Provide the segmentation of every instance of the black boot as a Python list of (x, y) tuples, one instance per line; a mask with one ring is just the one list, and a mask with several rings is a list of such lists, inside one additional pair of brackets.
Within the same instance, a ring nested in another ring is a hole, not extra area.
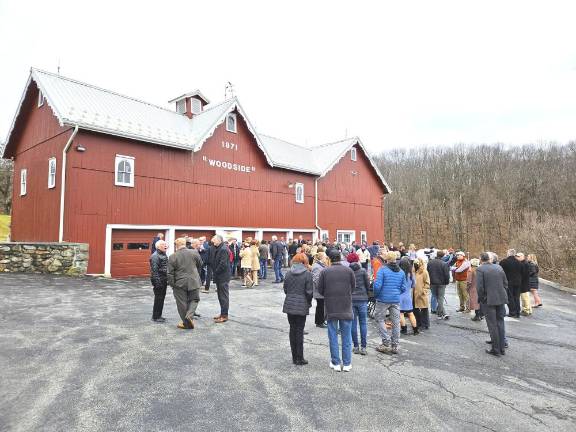
[(416, 335), (420, 334), (419, 329), (418, 327), (413, 327), (413, 334)]
[(401, 326), (401, 330), (400, 332), (401, 334), (405, 334), (406, 336), (407, 332), (407, 326), (405, 325), (406, 326)]

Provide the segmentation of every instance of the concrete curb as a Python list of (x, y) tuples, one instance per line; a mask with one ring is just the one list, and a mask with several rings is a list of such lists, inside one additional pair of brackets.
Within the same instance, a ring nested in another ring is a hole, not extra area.
[(550, 281), (542, 278), (539, 278), (539, 282), (547, 285), (559, 290), (574, 294), (576, 294), (576, 288), (572, 288), (563, 286), (555, 282)]

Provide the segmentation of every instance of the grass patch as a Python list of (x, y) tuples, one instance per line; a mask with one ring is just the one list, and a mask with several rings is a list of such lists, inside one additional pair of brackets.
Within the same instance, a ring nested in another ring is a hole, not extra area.
[(9, 229), (11, 219), (11, 215), (0, 215), (0, 242), (6, 241), (7, 237), (10, 232), (10, 227)]

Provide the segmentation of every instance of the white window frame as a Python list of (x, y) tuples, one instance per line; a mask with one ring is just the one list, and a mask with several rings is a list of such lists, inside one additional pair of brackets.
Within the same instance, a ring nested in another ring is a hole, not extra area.
[(20, 196), (25, 196), (27, 193), (27, 169), (21, 169), (20, 182)]
[(367, 232), (365, 231), (361, 231), (360, 234), (360, 238), (361, 244), (365, 242), (367, 243)]
[(190, 100), (191, 106), (191, 110), (192, 114), (200, 114), (202, 111), (202, 102), (197, 98), (191, 98)]
[(55, 157), (53, 157), (48, 160), (48, 188), (50, 189), (55, 188), (56, 184), (57, 162)]
[[(186, 114), (186, 99), (176, 100), (176, 112), (180, 114)], [(183, 109), (180, 109), (180, 107), (183, 107)], [(181, 104), (183, 105), (178, 105)]]
[[(355, 237), (355, 231), (353, 230), (337, 230), (336, 239), (337, 243), (345, 243), (350, 244), (354, 241), (356, 240)], [(348, 234), (349, 236), (349, 240), (348, 242), (344, 241), (344, 235), (345, 235)]]
[(354, 147), (352, 147), (350, 152), (351, 160), (353, 161), (357, 161), (357, 149)]
[[(295, 201), (298, 203), (304, 203), (304, 184), (302, 183), (295, 183), (294, 192), (295, 190)], [(300, 188), (302, 192), (301, 194), (301, 198), (299, 201), (298, 196), (298, 191)]]
[(37, 106), (40, 107), (44, 105), (44, 98), (43, 94), (41, 90), (39, 90), (38, 98), (38, 102)]
[[(237, 115), (233, 113), (229, 113), (226, 118), (226, 129), (228, 132), (237, 133)], [(233, 118), (234, 120), (234, 126), (233, 131), (230, 127), (229, 129), (229, 118)]]
[[(135, 169), (135, 158), (131, 156), (120, 155), (116, 155), (115, 160), (115, 166), (114, 173), (115, 185), (117, 186), (130, 187), (134, 187)], [(129, 163), (131, 171), (130, 182), (122, 182), (118, 181), (118, 169), (121, 162), (124, 161)]]

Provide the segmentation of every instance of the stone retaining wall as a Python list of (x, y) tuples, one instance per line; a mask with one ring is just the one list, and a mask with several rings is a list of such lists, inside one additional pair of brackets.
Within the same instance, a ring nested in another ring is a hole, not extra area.
[(9, 242), (5, 243), (0, 243), (0, 272), (16, 272), (39, 273), (74, 275), (84, 275), (87, 271), (89, 252), (89, 245), (84, 243), (30, 243)]

